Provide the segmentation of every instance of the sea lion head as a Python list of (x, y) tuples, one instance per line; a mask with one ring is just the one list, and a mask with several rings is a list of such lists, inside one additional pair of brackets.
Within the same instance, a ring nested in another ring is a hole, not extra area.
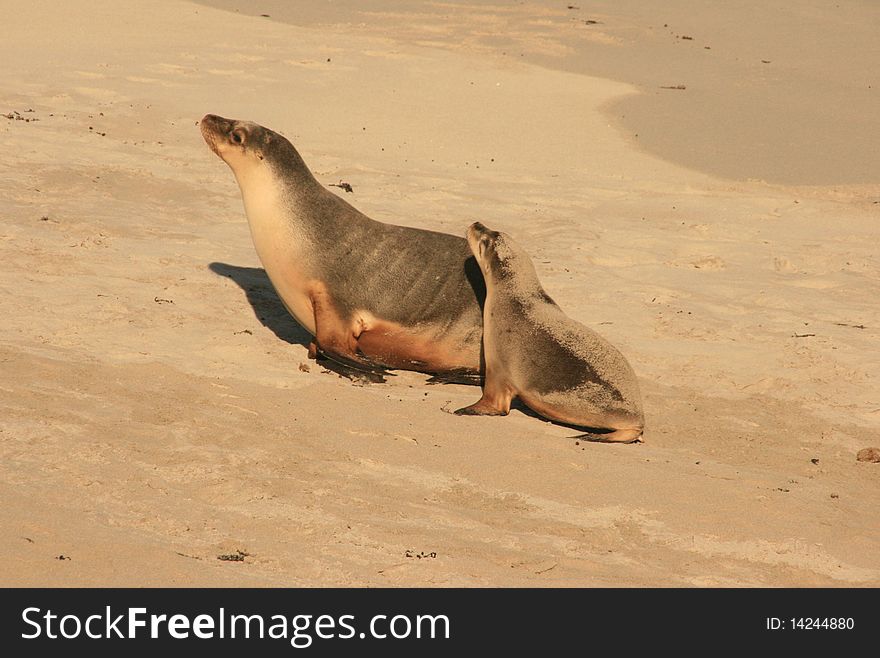
[(223, 160), (229, 165), (240, 182), (254, 172), (270, 169), (279, 174), (296, 177), (297, 174), (311, 178), (311, 174), (291, 143), (283, 136), (254, 122), (230, 119), (208, 113), (200, 122), (201, 133), (208, 146)]
[(209, 147), (232, 168), (245, 165), (249, 161), (261, 161), (265, 159), (265, 151), (274, 137), (280, 137), (275, 133), (253, 122), (229, 119), (208, 113), (200, 122), (200, 127), (202, 135)]
[(470, 248), (486, 279), (495, 278), (506, 278), (522, 255), (522, 251), (507, 234), (489, 229), (478, 221), (469, 227), (467, 238)]

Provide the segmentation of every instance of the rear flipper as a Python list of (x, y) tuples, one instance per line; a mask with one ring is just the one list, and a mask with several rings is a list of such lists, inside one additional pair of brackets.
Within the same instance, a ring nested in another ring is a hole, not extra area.
[(593, 432), (589, 432), (570, 438), (581, 439), (594, 442), (615, 443), (626, 443), (641, 442), (643, 432), (643, 428), (631, 428), (627, 429), (619, 429), (605, 433)]

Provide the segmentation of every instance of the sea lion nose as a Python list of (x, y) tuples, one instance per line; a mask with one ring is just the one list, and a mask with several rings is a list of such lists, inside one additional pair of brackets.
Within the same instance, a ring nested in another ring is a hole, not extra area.
[(232, 127), (233, 121), (217, 115), (211, 114), (207, 114), (201, 119), (200, 124), (204, 127), (210, 128), (218, 130), (228, 129)]

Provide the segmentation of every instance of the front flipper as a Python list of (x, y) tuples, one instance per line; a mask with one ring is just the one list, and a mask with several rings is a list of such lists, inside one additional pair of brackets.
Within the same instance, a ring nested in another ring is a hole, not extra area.
[(472, 405), (456, 410), (454, 415), (482, 415), (505, 416), (509, 413), (511, 403), (514, 396), (512, 391), (505, 387), (499, 385), (497, 381), (492, 378), (491, 374), (487, 372), (481, 399)]
[(359, 351), (357, 341), (362, 329), (359, 323), (348, 321), (339, 314), (323, 286), (317, 285), (312, 289), (311, 298), (314, 314), (316, 334), (309, 347), (309, 358), (315, 358), (321, 354), (341, 364), (355, 368), (370, 371), (383, 370), (381, 365), (364, 357)]
[(508, 415), (509, 411), (496, 408), (494, 405), (486, 403), (482, 397), (479, 401), (467, 407), (461, 408), (453, 412), (456, 415), (481, 415), (504, 416)]
[(316, 363), (327, 371), (333, 372), (339, 376), (357, 383), (370, 383), (374, 384), (385, 383), (388, 377), (394, 377), (395, 374), (378, 366), (366, 367), (359, 364), (355, 365), (343, 362), (336, 357), (331, 357), (318, 348), (315, 359)]

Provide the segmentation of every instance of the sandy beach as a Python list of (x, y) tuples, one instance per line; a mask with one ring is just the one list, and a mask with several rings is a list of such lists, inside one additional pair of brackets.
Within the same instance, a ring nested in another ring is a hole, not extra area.
[[(880, 256), (879, 8), (868, 1), (736, 3), (737, 9), (707, 2), (577, 2), (263, 2), (152, 0), (129, 4), (89, 0), (64, 5), (36, 0), (6, 12), (0, 74), (0, 493), (0, 583), (4, 586), (175, 586), (880, 587), (880, 464), (856, 460), (861, 449), (880, 446)], [(475, 386), (429, 383), (426, 375), (398, 370), (383, 383), (352, 382), (306, 358), (310, 336), (286, 313), (256, 256), (234, 176), (203, 142), (197, 123), (206, 112), (254, 121), (287, 135), (322, 182), (373, 219), (462, 235), (474, 220), (510, 233), (528, 250), (546, 290), (570, 316), (602, 334), (625, 354), (640, 379), (647, 423), (643, 444), (605, 445), (574, 440), (575, 431), (516, 409), (507, 417), (457, 417), (448, 412), (480, 398)]]

